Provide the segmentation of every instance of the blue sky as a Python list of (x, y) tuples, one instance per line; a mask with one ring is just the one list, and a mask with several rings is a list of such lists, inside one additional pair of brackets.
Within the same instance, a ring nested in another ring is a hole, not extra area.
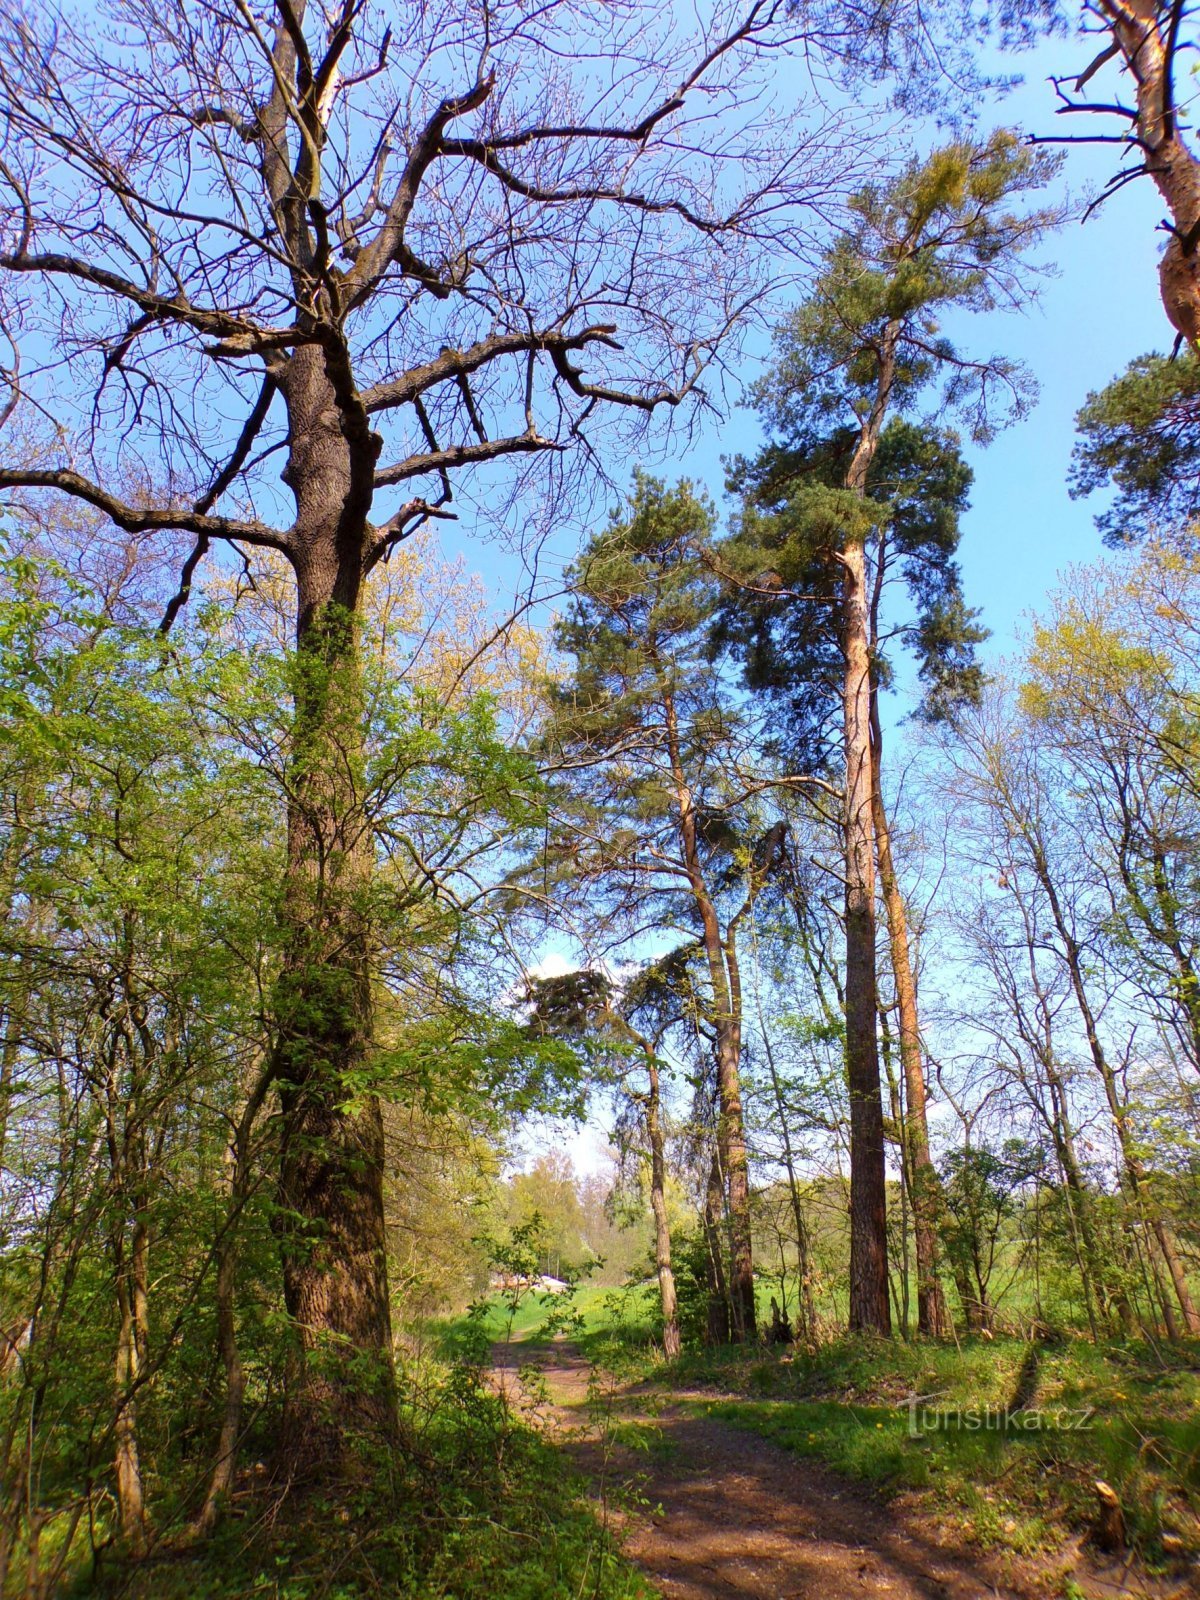
[[(1065, 490), (1077, 411), (1089, 392), (1104, 385), (1140, 353), (1169, 349), (1173, 335), (1159, 301), (1157, 275), (1163, 206), (1148, 178), (1126, 186), (1085, 223), (1068, 222), (1043, 251), (1058, 272), (1040, 283), (1038, 302), (1023, 312), (957, 322), (950, 331), (964, 349), (1007, 354), (1026, 363), (1038, 379), (1041, 394), (1031, 414), (986, 449), (967, 446), (976, 479), (960, 552), (968, 595), (994, 633), (987, 652), (993, 658), (1011, 650), (1022, 617), (1040, 606), (1062, 568), (1102, 553), (1094, 519), (1099, 503), (1072, 501)], [(1058, 38), (1002, 63), (1001, 70), (1022, 72), (1025, 82), (1002, 99), (980, 107), (979, 132), (1004, 124), (1039, 133), (1098, 131), (1113, 127), (1111, 120), (1057, 118), (1049, 73), (1078, 72), (1090, 57), (1086, 42)], [(686, 475), (706, 486), (722, 508), (722, 456), (754, 449), (761, 438), (755, 417), (742, 407), (721, 418), (706, 418), (691, 443), (653, 452), (644, 464), (663, 477)], [(463, 522), (444, 531), (445, 544), (487, 575), (500, 603), (521, 582), (519, 564), (500, 540), (476, 537), (472, 514), (460, 500)], [(1059, 186), (1077, 197), (1095, 193), (1116, 169), (1121, 152), (1115, 146), (1070, 146)], [(570, 558), (579, 531), (562, 531), (542, 555), (543, 576)], [(920, 144), (937, 140), (936, 131), (917, 129)], [(750, 382), (760, 368), (748, 361), (740, 376)], [(487, 502), (487, 486), (472, 485)]]

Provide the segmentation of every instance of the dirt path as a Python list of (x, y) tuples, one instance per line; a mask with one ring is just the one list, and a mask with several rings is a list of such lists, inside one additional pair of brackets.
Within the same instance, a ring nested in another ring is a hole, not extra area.
[[(624, 1548), (669, 1600), (987, 1600), (1019, 1600), (1032, 1592), (1062, 1592), (1047, 1570), (1023, 1572), (1011, 1587), (1004, 1560), (941, 1544), (911, 1511), (881, 1503), (812, 1462), (798, 1459), (758, 1436), (671, 1402), (655, 1415), (652, 1398), (634, 1390), (614, 1395), (614, 1406), (624, 1420), (652, 1421), (660, 1436), (649, 1453), (605, 1450), (584, 1428), (589, 1369), (567, 1344), (536, 1350), (508, 1345), (497, 1350), (497, 1381), (514, 1392), (517, 1368), (526, 1362), (541, 1368), (550, 1404), (541, 1412), (580, 1467), (594, 1479), (637, 1481), (649, 1509), (621, 1518)], [(1139, 1591), (1102, 1581), (1087, 1594), (1133, 1594)]]

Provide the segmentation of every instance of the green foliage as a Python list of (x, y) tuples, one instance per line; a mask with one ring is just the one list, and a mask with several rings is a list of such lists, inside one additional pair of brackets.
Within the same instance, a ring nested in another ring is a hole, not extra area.
[(384, 1592), (408, 1600), (491, 1600), (499, 1593), (521, 1600), (557, 1600), (583, 1591), (599, 1600), (648, 1600), (651, 1592), (598, 1523), (579, 1476), (565, 1468), (561, 1451), (517, 1417), (477, 1374), (463, 1368), (425, 1371), (407, 1387), (403, 1416), (415, 1447), (409, 1469), (395, 1463), (391, 1482), (377, 1477), (357, 1497), (331, 1502), (309, 1498), (278, 1503), (267, 1485), (194, 1554), (169, 1553), (133, 1568), (102, 1559), (97, 1572), (81, 1572), (70, 1594), (140, 1600), (356, 1600)]
[(1075, 419), (1080, 437), (1074, 450), (1070, 488), (1076, 498), (1110, 486), (1117, 491), (1112, 505), (1095, 519), (1108, 544), (1117, 545), (1141, 538), (1153, 530), (1168, 534), (1186, 527), (1200, 510), (1200, 356), (1186, 349), (1172, 359), (1153, 354), (1140, 356), (1105, 389), (1091, 393)]
[[(328, 651), (288, 652), (212, 603), (178, 625), (167, 641), (152, 629), (116, 623), (102, 597), (50, 565), (13, 557), (0, 564), (0, 781), (0, 1045), (4, 1059), (4, 1182), (0, 1194), (0, 1291), (5, 1335), (31, 1321), (34, 1336), (0, 1387), (0, 1544), (18, 1561), (38, 1529), (44, 1583), (52, 1560), (71, 1568), (84, 1544), (128, 1539), (111, 1512), (118, 1435), (134, 1436), (148, 1523), (172, 1538), (202, 1503), (224, 1402), (215, 1274), (219, 1254), (234, 1262), (232, 1314), (245, 1389), (242, 1451), (273, 1461), (291, 1334), (281, 1308), (278, 1232), (297, 1219), (277, 1200), (278, 1124), (269, 1067), (286, 922), (284, 800), (298, 782), (316, 807), (350, 798), (378, 872), (344, 877), (370, 941), (381, 996), (378, 1046), (344, 1065), (338, 1084), (344, 1109), (378, 1093), (444, 1145), (500, 1133), (517, 1113), (580, 1109), (580, 1058), (480, 1000), (472, 965), (484, 931), (463, 918), (455, 875), (464, 861), (477, 877), (543, 809), (535, 766), (502, 736), (494, 695), (462, 695), (454, 705), (395, 674), (384, 647), (347, 666), (347, 636), (332, 625)], [(336, 962), (294, 982), (289, 1024), (320, 1035), (345, 996)], [(312, 731), (313, 705), (333, 694), (346, 717), (367, 719), (364, 762), (345, 764), (336, 722)], [(309, 887), (315, 907), (342, 870), (329, 854)], [(374, 1528), (370, 1540), (398, 1542), (412, 1560), (418, 1533)], [(357, 676), (362, 692), (342, 704), (339, 674)], [(512, 1490), (537, 1476), (535, 1448)], [(494, 1509), (509, 1491), (502, 1476), (487, 1491)], [(450, 1458), (458, 1447), (453, 1424), (438, 1447)], [(123, 1333), (121, 1305), (135, 1307), (132, 1334)], [(410, 1213), (393, 1206), (393, 1226), (411, 1223)]]
[(777, 364), (756, 390), (757, 405), (774, 430), (792, 439), (826, 435), (851, 421), (862, 423), (875, 401), (881, 340), (890, 324), (896, 332), (896, 364), (889, 402), (902, 411), (917, 405), (931, 385), (942, 385), (936, 409), (964, 414), (974, 437), (986, 440), (1005, 417), (1024, 414), (1032, 392), (1029, 377), (1007, 358), (968, 359), (939, 331), (938, 320), (948, 309), (985, 313), (1022, 295), (1022, 260), (1061, 218), (1056, 208), (1028, 209), (1021, 203), (1051, 182), (1061, 158), (1027, 148), (1013, 131), (999, 130), (984, 142), (954, 142), (909, 165), (894, 182), (866, 187), (852, 203), (856, 221), (827, 255), (813, 294), (779, 330)]
[[(745, 498), (734, 535), (721, 546), (721, 558), (749, 589), (730, 589), (722, 611), (718, 636), (737, 643), (750, 687), (767, 692), (786, 713), (789, 740), (800, 742), (792, 763), (818, 765), (822, 724), (834, 713), (840, 692), (841, 652), (836, 622), (840, 572), (837, 554), (845, 538), (872, 536), (904, 581), (913, 615), (895, 631), (915, 657), (924, 689), (923, 716), (941, 721), (956, 704), (976, 697), (982, 680), (974, 649), (988, 636), (975, 611), (966, 606), (955, 556), (972, 476), (952, 432), (895, 417), (885, 425), (867, 475), (865, 499), (841, 489), (857, 436), (849, 427), (817, 440), (783, 437), (751, 461), (736, 461), (729, 481)], [(891, 666), (882, 647), (876, 651), (876, 671), (883, 687), (891, 681)]]
[(729, 486), (744, 499), (739, 523), (720, 553), (733, 578), (716, 637), (739, 644), (750, 687), (768, 692), (788, 716), (787, 744), (793, 771), (825, 765), (826, 724), (838, 702), (841, 662), (839, 553), (853, 543), (872, 550), (876, 684), (890, 681), (878, 608), (884, 583), (898, 566), (914, 614), (898, 631), (916, 658), (925, 690), (921, 713), (932, 721), (978, 696), (981, 678), (974, 651), (987, 635), (964, 598), (955, 554), (971, 476), (945, 417), (964, 416), (975, 439), (987, 440), (1004, 421), (1025, 414), (1034, 390), (1030, 376), (1006, 357), (967, 358), (939, 330), (946, 311), (989, 312), (1022, 296), (1027, 256), (1059, 218), (1052, 209), (1030, 210), (1021, 203), (1051, 180), (1058, 161), (1032, 152), (1003, 130), (982, 143), (954, 142), (911, 164), (891, 184), (870, 186), (855, 197), (855, 224), (827, 253), (812, 294), (777, 330), (774, 367), (755, 389), (755, 404), (772, 440), (754, 461), (734, 461)]

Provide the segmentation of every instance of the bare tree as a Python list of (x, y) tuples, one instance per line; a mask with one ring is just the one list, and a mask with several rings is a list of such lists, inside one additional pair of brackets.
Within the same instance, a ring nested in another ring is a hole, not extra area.
[(343, 1460), (351, 1437), (394, 1430), (382, 1188), (383, 1131), (371, 1045), (371, 848), (363, 804), (361, 697), (354, 621), (368, 574), (421, 522), (450, 514), (454, 474), (483, 463), (596, 449), (591, 427), (607, 411), (639, 425), (702, 391), (781, 258), (795, 262), (845, 177), (832, 132), (797, 126), (763, 97), (758, 62), (799, 34), (779, 4), (718, 5), (689, 39), (674, 16), (639, 5), (452, 1), (409, 9), (393, 24), (368, 0), (308, 7), (304, 0), (112, 0), (99, 16), (5, 2), (0, 60), (3, 321), (35, 354), (6, 411), (49, 420), (45, 450), (0, 470), (0, 488), (74, 496), (132, 534), (183, 533), (194, 540), (163, 622), (171, 625), (212, 542), (283, 553), (296, 575), (297, 642), (283, 969), (276, 998), (278, 1043), (270, 1069), (283, 1109), (280, 1209), (286, 1299), (300, 1350), (288, 1402), (284, 1452), (293, 1473)]

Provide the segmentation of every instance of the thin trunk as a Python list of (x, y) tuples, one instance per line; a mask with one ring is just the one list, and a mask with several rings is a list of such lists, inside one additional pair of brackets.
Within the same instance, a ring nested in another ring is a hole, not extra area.
[(953, 1274), (966, 1326), (969, 1332), (978, 1332), (985, 1326), (988, 1319), (988, 1310), (985, 1294), (981, 1299), (973, 1288), (965, 1260), (960, 1260), (956, 1254), (953, 1263)]
[(260, 1070), (249, 1090), (229, 1152), (232, 1160), (228, 1214), (216, 1253), (215, 1293), (218, 1349), (224, 1374), (225, 1392), (214, 1464), (204, 1502), (192, 1530), (202, 1536), (214, 1527), (234, 1481), (245, 1389), (245, 1375), (238, 1345), (236, 1323), (237, 1223), (255, 1182), (252, 1139), (255, 1122), (273, 1083), (272, 1066)]
[(1178, 925), (1175, 900), (1167, 877), (1165, 860), (1161, 849), (1155, 848), (1152, 855), (1152, 873), (1155, 897), (1161, 920), (1160, 938), (1170, 952), (1176, 969), (1174, 988), (1178, 1007), (1183, 1012), (1194, 1065), (1200, 1072), (1200, 980), (1189, 952), (1185, 949)]
[(889, 1262), (889, 1281), (893, 1310), (903, 1339), (908, 1340), (910, 1336), (910, 1283), (909, 1202), (911, 1191), (911, 1175), (908, 1163), (904, 1110), (899, 1083), (894, 1069), (892, 1045), (887, 1008), (881, 1007), (879, 1012), (881, 1057), (888, 1093), (894, 1141), (899, 1147), (901, 1155), (901, 1179), (899, 1195), (900, 1286), (897, 1290)]
[(800, 1280), (798, 1302), (802, 1333), (810, 1339), (816, 1339), (817, 1321), (812, 1276), (810, 1239), (797, 1179), (793, 1152), (782, 1091), (769, 1035), (762, 1021), (760, 1007), (760, 1029), (767, 1060), (775, 1106), (781, 1132), (790, 1201), (796, 1230), (797, 1248), (797, 1264)]
[(122, 1539), (133, 1554), (141, 1553), (145, 1546), (146, 1530), (144, 1494), (138, 1445), (136, 1388), (140, 1369), (134, 1300), (122, 1253), (118, 1251), (117, 1266), (118, 1336), (114, 1365), (114, 1386), (116, 1417), (114, 1429), (115, 1467), (119, 1521)]
[(1074, 1135), (1067, 1117), (1064, 1091), (1055, 1071), (1051, 1078), (1054, 1119), (1052, 1134), (1063, 1179), (1068, 1219), (1085, 1301), (1085, 1308), (1094, 1342), (1098, 1342), (1099, 1334), (1092, 1291), (1092, 1284), (1102, 1282), (1102, 1265), (1092, 1224), (1090, 1199), (1079, 1168), (1074, 1145)]
[(706, 1270), (708, 1294), (707, 1323), (707, 1340), (710, 1345), (723, 1345), (729, 1343), (731, 1332), (730, 1300), (724, 1268), (721, 1223), (724, 1206), (724, 1190), (718, 1149), (714, 1147), (706, 1188), (704, 1219), (706, 1250)]
[(736, 928), (731, 925), (724, 943), (725, 970), (728, 975), (728, 1017), (726, 1026), (718, 1029), (717, 1067), (721, 1112), (722, 1161), (728, 1186), (731, 1247), (730, 1294), (735, 1336), (742, 1341), (752, 1338), (757, 1331), (748, 1163), (740, 1082), (742, 998), (736, 947)]
[(218, 1344), (225, 1380), (225, 1393), (215, 1461), (204, 1503), (195, 1524), (195, 1532), (205, 1534), (215, 1526), (223, 1504), (233, 1486), (245, 1388), (245, 1376), (236, 1335), (235, 1309), (236, 1259), (231, 1229), (222, 1244), (217, 1260), (215, 1286)]
[(906, 1112), (903, 1130), (913, 1213), (917, 1264), (918, 1332), (938, 1338), (949, 1332), (948, 1314), (939, 1276), (938, 1227), (945, 1208), (942, 1187), (930, 1153), (925, 1082), (916, 985), (909, 935), (907, 912), (894, 864), (889, 826), (882, 794), (882, 731), (879, 718), (877, 691), (872, 694), (873, 768), (873, 817), (881, 888), (884, 903), (898, 1011), (899, 1050), (905, 1089)]
[(731, 1240), (729, 1298), (734, 1334), (739, 1340), (753, 1337), (756, 1327), (748, 1165), (740, 1087), (742, 1012), (734, 928), (722, 939), (719, 917), (702, 870), (694, 801), (683, 767), (674, 697), (667, 687), (663, 697), (669, 758), (672, 770), (684, 864), (703, 932), (703, 941), (713, 998), (718, 1106), (717, 1138), (720, 1166), (727, 1185)]
[(654, 1218), (656, 1264), (659, 1283), (663, 1333), (663, 1348), (666, 1359), (675, 1360), (681, 1353), (681, 1341), (677, 1311), (677, 1296), (672, 1264), (671, 1238), (666, 1203), (664, 1142), (662, 1125), (659, 1074), (652, 1053), (647, 1053), (649, 1089), (646, 1105), (646, 1122), (651, 1155), (651, 1206)]
[(11, 998), (5, 1016), (5, 1031), (0, 1053), (0, 1173), (4, 1172), (4, 1161), (10, 1100), (15, 1079), (15, 1071), (19, 1050), (19, 1027), (14, 1004)]
[[(1044, 890), (1062, 946), (1075, 1000), (1082, 1020), (1092, 1062), (1102, 1084), (1121, 1152), (1127, 1189), (1138, 1212), (1158, 1243), (1189, 1335), (1200, 1335), (1200, 1322), (1176, 1248), (1162, 1216), (1146, 1189), (1145, 1171), (1130, 1122), (1128, 1106), (1121, 1097), (1115, 1071), (1106, 1054), (1085, 982), (1081, 948), (1068, 922), (1045, 856), (1037, 839), (1031, 842), (1035, 870)], [(1166, 1316), (1169, 1332), (1174, 1319), (1168, 1305)]]
[[(25, 963), (17, 955), (18, 974), (9, 976), (8, 992), (0, 994), (0, 1012), (3, 1016), (3, 1042), (0, 1048), (0, 1173), (3, 1172), (11, 1099), (20, 1047), (22, 1022), (28, 1000), (29, 983)], [(0, 856), (0, 919), (6, 932), (13, 921), (20, 861), (28, 836), (28, 827), (21, 817), (31, 804), (31, 784), (25, 783), (13, 798), (14, 813), (10, 832)]]

